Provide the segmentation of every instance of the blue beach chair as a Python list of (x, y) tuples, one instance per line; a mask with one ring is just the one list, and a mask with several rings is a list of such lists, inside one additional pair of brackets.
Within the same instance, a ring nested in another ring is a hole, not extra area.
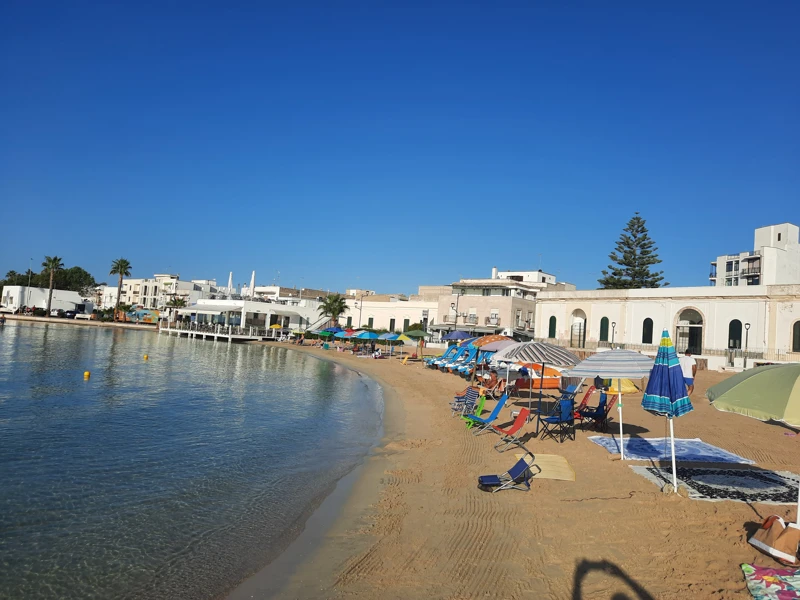
[(531, 466), (526, 459), (529, 454), (533, 463), (534, 455), (529, 453), (524, 456), (505, 473), (498, 475), (484, 475), (478, 477), (478, 485), (483, 489), (492, 489), (492, 493), (506, 489), (516, 489), (524, 491), (530, 491), (530, 480), (533, 476), (531, 472)]
[(574, 401), (571, 399), (561, 399), (558, 404), (558, 409), (556, 413), (550, 416), (542, 417), (540, 421), (543, 427), (541, 438), (543, 441), (548, 436), (558, 440), (563, 443), (564, 439), (570, 439), (575, 440), (574, 417)]
[(489, 415), (485, 418), (474, 415), (467, 415), (466, 418), (472, 423), (475, 430), (473, 432), (476, 436), (483, 432), (490, 429), (492, 424), (497, 420), (501, 411), (508, 399), (508, 395), (504, 393), (497, 404)]
[(476, 403), (479, 397), (479, 389), (474, 387), (469, 387), (464, 396), (456, 396), (451, 404), (452, 416), (459, 414), (463, 414), (469, 411), (470, 408), (474, 409)]

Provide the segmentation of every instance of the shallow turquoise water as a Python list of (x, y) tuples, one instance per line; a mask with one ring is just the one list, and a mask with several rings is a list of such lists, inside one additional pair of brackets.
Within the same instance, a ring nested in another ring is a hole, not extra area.
[[(300, 527), (312, 506), (364, 457), (380, 433), (383, 404), (378, 385), (341, 366), (283, 348), (207, 342), (158, 336), (154, 333), (59, 325), (8, 323), (0, 329), (0, 598), (216, 598), (271, 560)], [(87, 382), (82, 375), (87, 368), (93, 374)]]

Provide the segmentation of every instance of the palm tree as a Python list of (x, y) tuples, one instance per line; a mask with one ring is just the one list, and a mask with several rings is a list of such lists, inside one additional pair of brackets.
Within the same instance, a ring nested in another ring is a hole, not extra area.
[(120, 303), (120, 297), (123, 281), (123, 277), (131, 275), (131, 265), (129, 261), (123, 258), (120, 258), (113, 261), (111, 269), (109, 274), (114, 275), (118, 275), (118, 289), (115, 307), (114, 320), (116, 321)]
[(187, 306), (186, 299), (178, 297), (174, 297), (165, 305), (170, 308), (182, 308)]
[(333, 322), (333, 326), (337, 326), (339, 316), (346, 312), (348, 309), (345, 299), (340, 294), (336, 293), (327, 296), (322, 302), (319, 308), (319, 314), (322, 316), (329, 316)]
[(49, 291), (46, 310), (46, 316), (50, 316), (51, 305), (54, 286), (54, 278), (56, 272), (65, 269), (61, 258), (56, 256), (50, 257), (51, 256), (46, 256), (42, 264), (46, 273), (49, 273)]

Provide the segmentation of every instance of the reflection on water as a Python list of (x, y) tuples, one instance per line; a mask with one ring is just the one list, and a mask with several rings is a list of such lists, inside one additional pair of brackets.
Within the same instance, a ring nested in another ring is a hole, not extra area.
[[(63, 325), (8, 323), (0, 332), (0, 598), (215, 598), (268, 562), (298, 528), (309, 507), (363, 457), (379, 433), (382, 402), (377, 385), (339, 366), (282, 348), (206, 342), (160, 336), (153, 333)], [(84, 369), (92, 372), (90, 380), (83, 381)]]

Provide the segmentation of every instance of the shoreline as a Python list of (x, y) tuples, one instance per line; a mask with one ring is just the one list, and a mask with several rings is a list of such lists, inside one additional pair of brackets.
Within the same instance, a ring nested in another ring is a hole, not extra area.
[(127, 323), (105, 322), (94, 320), (74, 319), (70, 319), (51, 317), (39, 317), (5, 314), (6, 319), (21, 322), (27, 322), (49, 324), (56, 324), (95, 327), (100, 327), (126, 329), (132, 330), (158, 332), (158, 325)]
[[(303, 576), (306, 566), (313, 563), (325, 545), (327, 537), (340, 535), (369, 518), (370, 507), (378, 500), (381, 489), (379, 482), (387, 466), (384, 454), (386, 445), (397, 440), (404, 431), (405, 418), (400, 398), (394, 388), (379, 376), (362, 369), (346, 360), (336, 360), (346, 355), (338, 352), (305, 346), (290, 345), (273, 342), (254, 342), (259, 345), (268, 345), (308, 354), (322, 360), (335, 363), (374, 381), (381, 389), (384, 404), (381, 435), (369, 452), (358, 465), (338, 481), (330, 492), (326, 493), (320, 502), (312, 508), (299, 534), (274, 560), (240, 583), (224, 597), (228, 600), (243, 600), (284, 597), (292, 585), (292, 579), (300, 575), (305, 583), (316, 588), (316, 592), (324, 594), (324, 589), (316, 584), (331, 578), (335, 573), (335, 566), (330, 563), (322, 574), (316, 566), (310, 581)], [(363, 548), (352, 547), (355, 553)]]

